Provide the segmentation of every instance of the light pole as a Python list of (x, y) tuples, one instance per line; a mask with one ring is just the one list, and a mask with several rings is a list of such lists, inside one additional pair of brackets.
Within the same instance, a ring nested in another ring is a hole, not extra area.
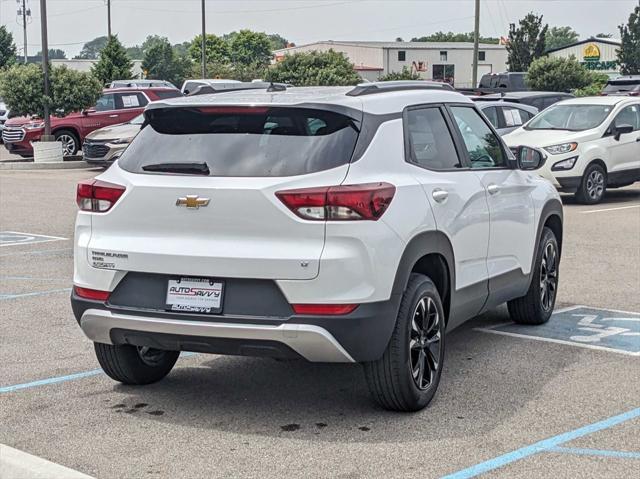
[[(47, 99), (50, 95), (49, 80), (49, 70), (48, 47), (47, 19), (46, 4), (46, 0), (40, 0), (41, 26), (42, 48), (42, 62), (44, 86), (44, 94)], [(51, 141), (50, 134), (51, 136), (51, 128), (49, 106), (46, 100), (43, 105), (45, 129), (43, 138), (40, 139), (43, 141)]]
[(107, 13), (108, 31), (108, 40), (111, 40), (111, 0), (106, 0), (107, 6)]
[(206, 33), (205, 10), (205, 0), (201, 0), (202, 16), (202, 25), (201, 54), (201, 69), (202, 79), (206, 78)]
[(473, 60), (472, 83), (473, 83), (472, 88), (477, 88), (478, 74), (479, 36), (480, 10), (480, 0), (475, 0), (475, 14), (474, 37)]

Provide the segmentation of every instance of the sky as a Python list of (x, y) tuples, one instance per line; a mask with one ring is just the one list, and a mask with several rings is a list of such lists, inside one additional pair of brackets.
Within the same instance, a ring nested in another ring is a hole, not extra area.
[[(243, 28), (279, 34), (299, 45), (320, 40), (395, 40), (398, 36), (406, 40), (438, 31), (468, 32), (473, 30), (474, 0), (206, 0), (207, 33), (223, 34)], [(545, 22), (552, 26), (570, 25), (584, 38), (600, 33), (610, 33), (619, 38), (618, 25), (626, 22), (638, 0), (481, 0), (480, 31), (483, 36), (507, 36), (509, 23), (516, 22), (530, 11), (543, 15)], [(111, 0), (112, 29), (126, 46), (139, 44), (150, 34), (165, 36), (174, 44), (189, 40), (201, 31), (200, 0)], [(69, 58), (79, 53), (84, 43), (107, 32), (107, 15), (106, 0), (47, 0), (49, 47), (63, 49)], [(21, 53), (23, 45), (22, 27), (16, 21), (17, 0), (0, 0), (0, 24), (7, 25)], [(40, 27), (40, 0), (26, 0), (33, 15), (27, 30), (29, 55), (41, 50)]]

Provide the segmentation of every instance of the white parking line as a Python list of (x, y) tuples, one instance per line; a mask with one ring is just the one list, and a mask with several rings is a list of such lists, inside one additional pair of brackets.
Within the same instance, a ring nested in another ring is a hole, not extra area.
[(66, 467), (18, 450), (0, 443), (0, 469), (3, 479), (92, 479), (92, 477), (75, 470)]
[(586, 214), (602, 212), (621, 210), (633, 208), (640, 208), (640, 205), (630, 205), (632, 206), (628, 206), (609, 208), (597, 209), (593, 210), (581, 211), (581, 213)]

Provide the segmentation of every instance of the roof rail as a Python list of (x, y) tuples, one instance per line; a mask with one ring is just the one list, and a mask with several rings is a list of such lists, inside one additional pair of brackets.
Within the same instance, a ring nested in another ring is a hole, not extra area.
[(359, 96), (390, 92), (414, 90), (438, 90), (455, 91), (453, 87), (448, 83), (442, 82), (419, 80), (405, 80), (401, 81), (382, 81), (359, 84), (345, 94), (348, 96)]
[(285, 91), (290, 85), (283, 83), (264, 82), (242, 82), (222, 85), (210, 84), (201, 85), (187, 95), (188, 96), (196, 96), (206, 94), (215, 94), (251, 90), (257, 90), (261, 89), (270, 92), (276, 92)]

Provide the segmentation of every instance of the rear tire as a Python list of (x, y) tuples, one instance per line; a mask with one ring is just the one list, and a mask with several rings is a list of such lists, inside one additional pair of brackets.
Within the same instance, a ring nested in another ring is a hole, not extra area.
[(579, 187), (576, 193), (576, 196), (579, 202), (585, 204), (594, 204), (599, 203), (603, 199), (607, 186), (607, 176), (606, 172), (602, 166), (596, 163), (592, 163), (587, 168), (584, 173)]
[(179, 356), (179, 351), (165, 351), (151, 348), (128, 345), (113, 345), (98, 343), (94, 343), (94, 347), (98, 361), (106, 374), (113, 379), (124, 384), (133, 385), (142, 385), (154, 383), (162, 379), (171, 371)]
[(441, 375), (444, 359), (445, 335), (445, 318), (440, 296), (433, 282), (425, 275), (412, 273), (400, 305), (395, 327), (386, 350), (380, 359), (364, 364), (364, 371), (372, 398), (385, 409), (404, 412), (421, 410), (429, 404), (436, 392)]
[(536, 260), (529, 288), (526, 295), (511, 301), (507, 304), (511, 319), (518, 324), (537, 325), (547, 323), (554, 309), (558, 286), (560, 253), (555, 235), (550, 228), (544, 226), (536, 255)]

